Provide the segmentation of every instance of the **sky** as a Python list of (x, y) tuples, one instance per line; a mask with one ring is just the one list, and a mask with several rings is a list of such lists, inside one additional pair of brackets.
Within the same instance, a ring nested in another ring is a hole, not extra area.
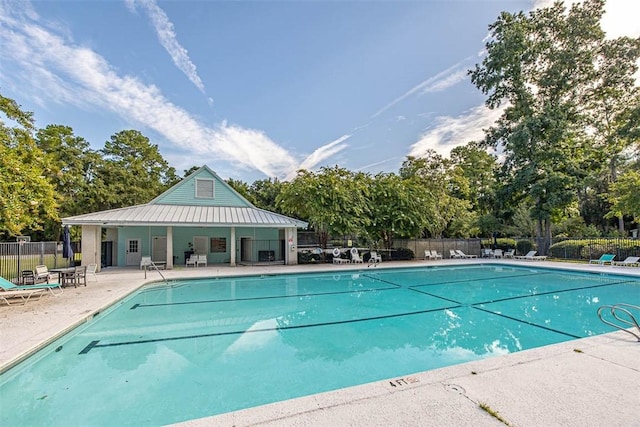
[[(551, 4), (548, 0), (351, 0), (194, 1), (122, 0), (87, 1), (51, 0), (34, 1), (0, 0), (0, 93), (34, 113), (37, 128), (53, 124), (70, 126), (76, 135), (85, 138), (96, 151), (117, 132), (133, 128), (145, 134), (179, 175), (193, 166), (207, 165), (223, 177), (251, 183), (265, 178), (292, 179), (298, 169), (316, 170), (337, 165), (349, 170), (371, 173), (396, 172), (408, 155), (419, 156), (430, 148), (447, 157), (452, 148), (483, 137), (483, 132), (501, 113), (484, 108), (485, 96), (471, 84), (467, 71), (482, 62), (489, 25), (504, 11), (513, 13)], [(640, 36), (640, 0), (608, 0), (602, 24), (609, 37)]]

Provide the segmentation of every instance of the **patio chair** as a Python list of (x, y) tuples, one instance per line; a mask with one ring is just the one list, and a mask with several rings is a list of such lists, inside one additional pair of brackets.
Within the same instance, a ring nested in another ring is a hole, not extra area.
[(377, 266), (377, 264), (382, 262), (382, 258), (381, 255), (378, 254), (377, 251), (370, 251), (370, 257), (368, 262), (368, 266), (370, 266), (371, 264), (375, 264), (373, 265)]
[(85, 286), (86, 288), (87, 284), (86, 276), (87, 272), (87, 266), (76, 266), (74, 269), (72, 283), (74, 284), (74, 288), (81, 284)]
[(427, 250), (425, 250), (424, 253), (424, 259), (426, 260), (430, 260), (432, 258), (431, 251)]
[(196, 266), (197, 267), (203, 265), (201, 266), (207, 267), (207, 255), (197, 255)]
[(493, 258), (503, 258), (503, 251), (500, 249), (495, 249), (493, 252)]
[(468, 255), (466, 254), (460, 250), (455, 250), (456, 253), (462, 258), (468, 259), (471, 258), (477, 258), (477, 255)]
[(453, 259), (458, 259), (462, 258), (455, 250), (451, 249), (449, 250), (450, 254), (450, 258)]
[(35, 279), (36, 283), (43, 282), (49, 283), (50, 277), (50, 273), (47, 266), (45, 265), (36, 265), (35, 270)]
[(482, 255), (481, 253), (482, 258), (490, 258), (494, 256), (494, 252), (492, 249), (486, 248), (484, 249), (482, 249)]
[(435, 260), (442, 259), (443, 259), (443, 255), (439, 253), (435, 250), (431, 250), (431, 258)]
[(504, 252), (503, 257), (506, 258), (514, 258), (515, 254), (515, 249), (510, 249), (512, 250), (506, 251)]
[(601, 265), (612, 264), (613, 261), (615, 257), (615, 254), (604, 254), (597, 260), (591, 260), (590, 259), (589, 264), (594, 264)]
[(191, 266), (196, 267), (197, 260), (197, 256), (195, 255), (191, 255), (186, 261), (184, 266), (188, 268), (191, 264)]
[(0, 301), (4, 301), (8, 305), (14, 305), (9, 301), (18, 298), (21, 300), (23, 305), (27, 303), (33, 295), (38, 295), (37, 300), (41, 298), (45, 291), (45, 289), (33, 289), (29, 290), (22, 290), (4, 291), (0, 291)]
[[(30, 285), (17, 285), (12, 282), (0, 277), (0, 290), (4, 292), (12, 292), (23, 291), (27, 292), (37, 290), (45, 291), (48, 290), (53, 296), (57, 296), (62, 294), (63, 290), (61, 284), (57, 283), (36, 284)], [(10, 305), (9, 301), (5, 301), (6, 303)], [(25, 296), (28, 294), (24, 294)]]
[(628, 256), (625, 260), (621, 261), (612, 261), (612, 266), (617, 266), (640, 267), (640, 257)]
[(96, 274), (97, 270), (97, 264), (93, 263), (88, 265), (87, 264), (86, 274), (88, 275), (92, 275), (96, 282), (98, 282), (98, 279)]
[(355, 248), (351, 248), (350, 252), (351, 254), (351, 262), (354, 263), (362, 263), (364, 262), (362, 258), (360, 256), (357, 248), (353, 247)]
[(141, 258), (140, 265), (140, 269), (145, 268), (143, 267), (148, 267), (152, 265), (152, 262), (151, 257), (143, 256)]

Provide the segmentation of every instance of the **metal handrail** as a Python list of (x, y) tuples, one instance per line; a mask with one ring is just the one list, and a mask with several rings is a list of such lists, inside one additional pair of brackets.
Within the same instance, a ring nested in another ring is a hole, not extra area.
[[(640, 342), (640, 326), (635, 316), (626, 308), (634, 309), (640, 312), (640, 306), (624, 303), (619, 303), (612, 305), (605, 305), (598, 308), (597, 314), (601, 321), (615, 328), (631, 334)], [(618, 324), (604, 318), (602, 313), (604, 309), (609, 309), (611, 316), (619, 322)], [(629, 319), (620, 317), (620, 313), (624, 314)], [(637, 329), (637, 333), (632, 330), (628, 330), (629, 327)]]
[(150, 261), (150, 264), (146, 264), (144, 265), (145, 275), (145, 279), (147, 278), (146, 274), (147, 270), (147, 267), (150, 265), (158, 272), (164, 281), (167, 285), (169, 284), (168, 281), (160, 271), (156, 264), (152, 261)]

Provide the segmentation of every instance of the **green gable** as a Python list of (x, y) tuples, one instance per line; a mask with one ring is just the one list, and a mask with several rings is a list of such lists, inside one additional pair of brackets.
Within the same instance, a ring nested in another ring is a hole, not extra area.
[(253, 207), (254, 206), (238, 193), (225, 182), (213, 171), (205, 165), (153, 200), (149, 204), (183, 205), (204, 206), (247, 207)]

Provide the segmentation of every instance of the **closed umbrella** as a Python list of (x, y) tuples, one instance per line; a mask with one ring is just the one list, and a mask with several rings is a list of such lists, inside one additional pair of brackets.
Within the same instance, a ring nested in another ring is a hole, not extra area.
[(69, 226), (68, 225), (64, 227), (63, 234), (62, 245), (63, 257), (69, 260), (69, 264), (71, 262), (72, 257), (73, 259), (74, 253), (71, 246), (71, 242)]

